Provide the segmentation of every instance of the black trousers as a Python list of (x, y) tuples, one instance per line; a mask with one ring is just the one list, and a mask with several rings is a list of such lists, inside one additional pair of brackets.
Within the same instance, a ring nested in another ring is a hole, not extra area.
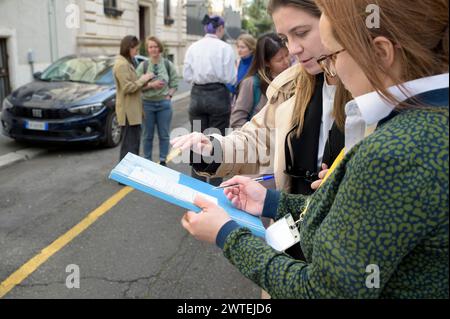
[(141, 125), (129, 125), (128, 120), (126, 120), (126, 125), (122, 126), (123, 134), (122, 142), (120, 152), (120, 160), (122, 160), (129, 152), (139, 156), (140, 145), (141, 133)]
[[(189, 116), (192, 132), (196, 131), (206, 134), (210, 134), (214, 132), (213, 128), (217, 134), (220, 130), (220, 133), (225, 136), (226, 130), (229, 126), (231, 109), (230, 93), (224, 84), (216, 83), (210, 83), (212, 84), (200, 85), (194, 85), (191, 91), (191, 99), (189, 109)], [(216, 187), (222, 182), (222, 178), (212, 178), (208, 182)], [(197, 175), (192, 168), (192, 177), (207, 182), (207, 178)]]

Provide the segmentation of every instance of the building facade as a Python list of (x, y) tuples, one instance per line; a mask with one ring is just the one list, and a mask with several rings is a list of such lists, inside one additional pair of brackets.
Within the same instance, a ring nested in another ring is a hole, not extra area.
[(73, 54), (115, 55), (119, 53), (120, 40), (127, 35), (135, 35), (142, 39), (149, 35), (154, 35), (160, 38), (165, 45), (168, 58), (174, 62), (181, 74), (184, 56), (188, 47), (204, 35), (201, 21), (205, 13), (224, 15), (227, 21), (227, 40), (232, 42), (240, 32), (240, 19), (239, 12), (243, 0), (96, 0), (0, 0), (0, 105), (6, 95), (18, 87), (32, 80), (34, 72), (43, 71), (48, 65), (62, 57)]
[(142, 39), (149, 35), (155, 35), (161, 39), (166, 46), (168, 57), (181, 69), (187, 44), (186, 21), (186, 9), (185, 0), (1, 0), (0, 5), (0, 102), (12, 90), (32, 80), (32, 72), (41, 71), (51, 63), (64, 56), (72, 54), (94, 54), (113, 55), (118, 54), (121, 39), (126, 35), (130, 34), (135, 35)]

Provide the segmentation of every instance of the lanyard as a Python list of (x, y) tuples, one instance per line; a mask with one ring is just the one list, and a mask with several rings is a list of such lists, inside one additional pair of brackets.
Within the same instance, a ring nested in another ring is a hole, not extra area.
[[(343, 159), (345, 155), (345, 148), (343, 148), (336, 158), (323, 179), (319, 187), (323, 185), (324, 183), (333, 172)], [(366, 126), (364, 137), (366, 137), (370, 135), (374, 132), (376, 128), (378, 123), (371, 125)], [(305, 208), (301, 213), (299, 218), (300, 219), (295, 222), (296, 225), (304, 220), (304, 217), (307, 211), (310, 202), (310, 198), (308, 198), (307, 203)]]

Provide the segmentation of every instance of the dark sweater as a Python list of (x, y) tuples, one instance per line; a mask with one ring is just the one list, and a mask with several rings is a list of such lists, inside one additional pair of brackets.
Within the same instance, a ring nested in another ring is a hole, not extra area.
[[(252, 235), (249, 230), (228, 223), (219, 233), (217, 243), (224, 246), (224, 255), (246, 276), (265, 289), (274, 298), (448, 298), (449, 190), (449, 139), (448, 88), (445, 95), (431, 96), (430, 102), (437, 101), (446, 107), (425, 108), (405, 111), (384, 123), (372, 134), (351, 149), (324, 185), (313, 196), (292, 195), (270, 191), (266, 199), (264, 215), (278, 219), (290, 212), (296, 220), (309, 199), (308, 211), (300, 227), (301, 245), (306, 257), (306, 262), (293, 260), (283, 253), (276, 251)], [(380, 288), (370, 288), (371, 276), (375, 265), (380, 271)]]

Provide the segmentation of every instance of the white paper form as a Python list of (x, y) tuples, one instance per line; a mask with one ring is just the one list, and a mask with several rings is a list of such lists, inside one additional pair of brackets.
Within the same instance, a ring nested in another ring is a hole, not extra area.
[(190, 203), (194, 203), (194, 199), (197, 194), (203, 197), (207, 200), (213, 203), (218, 204), (217, 198), (211, 196), (195, 190), (189, 187), (177, 183), (179, 181), (172, 178), (166, 178), (154, 173), (147, 168), (136, 166), (132, 171), (129, 177), (137, 182), (178, 199)]
[(111, 171), (109, 178), (120, 183), (127, 185), (154, 197), (158, 198), (186, 209), (198, 212), (200, 208), (193, 204), (194, 199), (197, 194), (214, 203), (221, 206), (230, 216), (234, 220), (240, 225), (248, 228), (258, 237), (264, 238), (266, 231), (260, 219), (245, 212), (239, 210), (232, 206), (231, 204), (221, 192), (215, 191), (211, 185), (195, 179), (169, 168), (161, 166), (151, 161), (131, 153), (128, 153)]

